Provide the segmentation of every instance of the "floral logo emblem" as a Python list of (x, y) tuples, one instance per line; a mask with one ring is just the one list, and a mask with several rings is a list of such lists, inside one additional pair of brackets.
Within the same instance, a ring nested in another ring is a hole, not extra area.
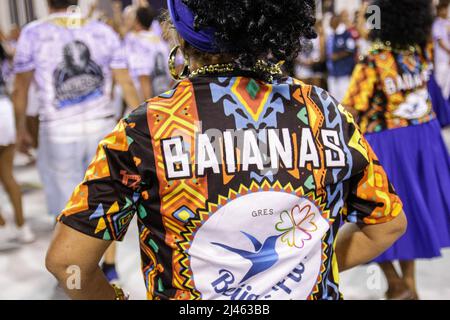
[(281, 241), (291, 247), (295, 247), (300, 249), (304, 247), (306, 241), (312, 240), (312, 233), (318, 230), (318, 228), (314, 221), (315, 219), (315, 213), (311, 211), (311, 204), (307, 204), (302, 207), (299, 205), (294, 206), (290, 211), (286, 210), (280, 213), (280, 221), (275, 225), (276, 231), (282, 232)]

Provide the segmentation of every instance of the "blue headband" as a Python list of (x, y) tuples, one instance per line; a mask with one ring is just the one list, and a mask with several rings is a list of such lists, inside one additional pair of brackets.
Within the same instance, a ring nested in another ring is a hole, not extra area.
[(196, 31), (194, 28), (194, 15), (190, 9), (180, 0), (168, 0), (168, 8), (173, 23), (177, 31), (184, 40), (195, 48), (203, 52), (212, 53), (219, 53), (222, 51), (217, 47), (215, 39), (215, 32), (213, 28), (206, 28)]

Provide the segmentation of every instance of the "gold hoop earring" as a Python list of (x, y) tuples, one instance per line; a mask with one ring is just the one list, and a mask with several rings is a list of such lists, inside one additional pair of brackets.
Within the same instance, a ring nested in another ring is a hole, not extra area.
[(178, 51), (180, 48), (179, 44), (173, 48), (172, 49), (170, 53), (168, 62), (170, 74), (174, 80), (179, 81), (184, 79), (188, 77), (190, 73), (189, 66), (189, 61), (188, 57), (184, 54), (184, 64), (182, 72), (180, 73), (177, 72), (176, 63), (176, 58)]

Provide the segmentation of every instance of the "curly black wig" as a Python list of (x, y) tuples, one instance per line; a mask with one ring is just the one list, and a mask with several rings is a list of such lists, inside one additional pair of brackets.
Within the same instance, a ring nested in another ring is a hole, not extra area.
[(375, 0), (372, 4), (378, 6), (381, 10), (381, 28), (372, 30), (369, 36), (371, 40), (379, 40), (385, 42), (390, 41), (393, 47), (404, 48), (410, 46), (417, 45), (425, 47), (429, 39), (433, 21), (432, 0)]
[(255, 63), (257, 59), (267, 59), (271, 58), (273, 62), (284, 60), (289, 61), (297, 57), (305, 42), (316, 37), (314, 29), (315, 21), (315, 0), (285, 0), (281, 1), (265, 0), (244, 0), (240, 1), (230, 0), (182, 0), (192, 10), (195, 16), (195, 28), (213, 27), (216, 31), (216, 38), (217, 44), (224, 52), (233, 54), (240, 65), (245, 68), (251, 68)]

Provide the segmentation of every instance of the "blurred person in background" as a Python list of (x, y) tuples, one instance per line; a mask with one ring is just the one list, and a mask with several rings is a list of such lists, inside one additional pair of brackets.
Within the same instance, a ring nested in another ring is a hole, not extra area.
[[(2, 43), (5, 50), (9, 58), (4, 61), (2, 65), (3, 73), (3, 77), (9, 92), (12, 92), (14, 84), (15, 78), (13, 62), (16, 51), (17, 43), (21, 33), (21, 28), (15, 25), (13, 25), (8, 35)], [(26, 126), (31, 136), (32, 142), (31, 146), (35, 149), (37, 148), (38, 140), (38, 129), (39, 125), (38, 110), (38, 102), (35, 81), (30, 85), (28, 102), (27, 107)], [(28, 157), (28, 161), (27, 165), (31, 165), (35, 163), (35, 157), (29, 152), (24, 152), (24, 155)]]
[(16, 116), (19, 149), (26, 151), (31, 145), (32, 141), (25, 125), (25, 119), (30, 83), (35, 80), (38, 90), (39, 112), (39, 129), (38, 167), (46, 196), (49, 214), (56, 217), (64, 207), (77, 183), (82, 179), (87, 168), (95, 153), (98, 143), (116, 124), (115, 113), (111, 105), (111, 93), (113, 80), (122, 87), (126, 101), (131, 106), (137, 106), (139, 102), (138, 95), (128, 72), (128, 64), (118, 35), (107, 25), (99, 21), (83, 19), (79, 14), (69, 12), (69, 6), (77, 4), (77, 0), (48, 0), (51, 16), (25, 26), (18, 42), (14, 63), (15, 81), (13, 99)]
[[(13, 163), (15, 151), (16, 133), (14, 111), (9, 95), (6, 80), (4, 76), (4, 69), (0, 67), (0, 182), (9, 197), (13, 209), (15, 220), (15, 228), (11, 227), (6, 222), (0, 211), (0, 248), (6, 248), (14, 242), (25, 243), (29, 243), (34, 241), (35, 237), (29, 225), (25, 224), (23, 211), (21, 190), (19, 185), (15, 179), (13, 172)], [(0, 64), (2, 65), (11, 59), (11, 55), (3, 48), (2, 41), (0, 44)]]
[(369, 34), (370, 29), (368, 27), (366, 16), (369, 6), (370, 1), (364, 1), (360, 9), (355, 12), (355, 29), (357, 33), (357, 37), (356, 41), (357, 41), (358, 54), (359, 56), (367, 54), (370, 47)]
[(329, 76), (328, 79), (328, 89), (331, 95), (335, 97), (338, 101), (342, 101), (349, 86), (352, 72), (354, 68), (357, 50), (356, 42), (353, 34), (349, 28), (348, 21), (349, 20), (347, 11), (343, 11), (342, 13), (331, 18), (330, 25), (332, 32), (328, 39), (327, 48), (327, 63)]
[[(115, 0), (112, 3), (112, 7), (113, 17), (111, 21), (114, 29), (119, 34), (122, 41), (122, 44), (126, 50), (128, 40), (131, 34), (134, 34), (137, 26), (137, 10), (140, 8), (151, 8), (146, 0), (140, 0), (131, 4), (127, 5), (123, 8), (123, 1)], [(113, 96), (113, 103), (118, 119), (131, 110), (127, 110), (127, 106), (123, 99), (123, 94), (120, 86), (114, 85)], [(131, 76), (141, 98), (143, 97), (138, 78), (135, 76)], [(130, 67), (130, 75), (134, 74)], [(128, 62), (132, 61), (128, 56)], [(148, 57), (144, 58), (148, 60)], [(147, 31), (149, 31), (147, 27)]]
[(1, 62), (2, 74), (4, 83), (5, 82), (8, 92), (11, 92), (12, 90), (14, 80), (13, 63), (13, 56), (14, 58), (18, 38), (20, 34), (20, 30), (17, 26), (13, 25), (8, 35), (4, 35), (1, 31), (0, 35), (0, 39), (3, 51), (7, 58), (6, 58)]
[[(433, 108), (437, 118), (443, 130), (444, 141), (445, 140), (450, 138), (450, 136), (446, 137), (446, 133), (450, 128), (450, 99), (444, 96), (443, 90), (436, 80), (436, 68), (433, 63), (433, 71), (430, 76), (428, 83), (428, 89)], [(436, 43), (433, 41), (433, 37), (434, 36), (430, 35), (430, 39), (427, 47), (426, 52), (431, 61), (435, 62), (435, 47)], [(447, 141), (447, 146), (450, 151), (450, 141)]]
[(117, 0), (111, 0), (112, 10), (112, 26), (120, 36), (123, 40), (127, 35), (127, 34), (133, 30), (135, 24), (136, 18), (136, 12), (138, 8), (146, 7), (150, 6), (147, 0), (143, 0), (133, 1), (133, 3), (124, 6), (123, 1)]
[(132, 31), (126, 36), (125, 41), (127, 56), (129, 62), (130, 72), (137, 88), (139, 88), (142, 100), (146, 100), (154, 96), (156, 96), (170, 89), (172, 81), (167, 64), (167, 60), (170, 50), (168, 44), (152, 29), (153, 23), (156, 18), (156, 14), (149, 5), (145, 7), (141, 7), (136, 10), (136, 17)]
[(322, 21), (317, 21), (315, 28), (318, 35), (317, 38), (313, 39), (309, 47), (304, 50), (295, 61), (295, 76), (299, 79), (309, 84), (322, 87), (324, 86), (324, 79), (326, 71), (326, 41)]
[(345, 10), (343, 10), (340, 14), (341, 20), (344, 25), (345, 25), (346, 29), (350, 34), (353, 39), (358, 39), (359, 35), (358, 29), (356, 24), (357, 16), (358, 12), (356, 10), (352, 16), (349, 11)]
[(113, 1), (113, 26), (117, 33), (120, 35), (121, 39), (124, 39), (128, 33), (132, 31), (136, 18), (136, 14), (137, 6), (133, 5), (129, 5), (124, 8), (120, 1)]
[(448, 16), (449, 0), (442, 0), (437, 7), (437, 16), (434, 22), (432, 31), (434, 44), (434, 53), (435, 75), (437, 83), (441, 88), (445, 99), (450, 99), (450, 23)]
[[(388, 280), (388, 290), (385, 295), (389, 299), (418, 299), (415, 274), (415, 260), (432, 258), (441, 256), (441, 249), (450, 246), (450, 199), (448, 195), (450, 188), (450, 158), (443, 141), (439, 124), (432, 109), (427, 85), (432, 67), (432, 62), (426, 51), (433, 20), (431, 2), (427, 0), (377, 0), (373, 3), (381, 8), (381, 21), (383, 28), (370, 31), (370, 39), (374, 42), (367, 56), (362, 59), (355, 68), (349, 90), (343, 104), (354, 113), (362, 131), (378, 156), (403, 203), (408, 222), (408, 230), (392, 247), (375, 259), (380, 265)], [(401, 273), (396, 271), (393, 261), (399, 261)]]
[[(26, 126), (31, 138), (31, 143), (30, 147), (34, 149), (38, 149), (39, 139), (39, 96), (36, 82), (37, 81), (33, 80), (30, 85), (28, 93), (28, 100), (26, 112)], [(30, 163), (28, 164), (35, 164), (35, 159), (31, 152), (24, 152), (29, 157)]]
[(17, 43), (18, 40), (21, 32), (21, 28), (15, 24), (11, 26), (11, 27), (8, 35), (4, 38), (3, 43), (4, 49), (12, 56), (14, 56)]

